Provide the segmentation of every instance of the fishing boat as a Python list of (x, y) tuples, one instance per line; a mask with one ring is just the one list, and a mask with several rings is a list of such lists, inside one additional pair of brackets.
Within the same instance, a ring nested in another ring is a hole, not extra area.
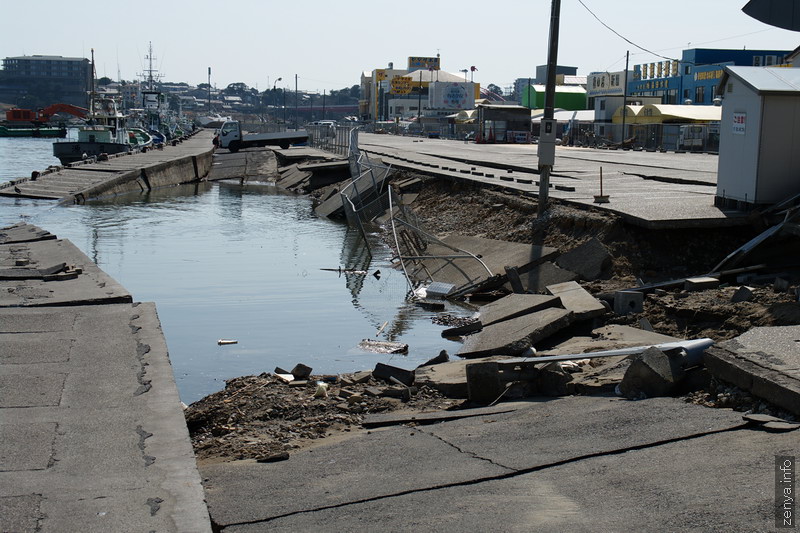
[[(127, 127), (127, 116), (119, 110), (117, 100), (110, 96), (97, 93), (92, 82), (92, 89), (89, 96), (90, 103), (85, 125), (80, 126), (77, 133), (78, 137), (76, 141), (71, 140), (53, 143), (53, 155), (59, 159), (63, 165), (105, 154), (109, 155), (140, 150), (153, 140), (149, 135), (139, 135), (135, 132), (131, 133)], [(92, 49), (92, 79), (94, 79), (94, 55)]]
[(93, 93), (90, 100), (90, 108), (86, 124), (79, 127), (76, 141), (53, 142), (53, 155), (59, 159), (63, 165), (94, 157), (104, 154), (108, 155), (138, 150), (147, 145), (147, 140), (152, 141), (150, 137), (145, 138), (141, 136), (132, 135), (126, 126), (126, 116), (119, 111), (115, 99), (101, 96)]
[(217, 128), (221, 127), (224, 122), (232, 120), (230, 116), (223, 116), (218, 113), (212, 113), (208, 115), (196, 117), (196, 120), (201, 127), (208, 128)]

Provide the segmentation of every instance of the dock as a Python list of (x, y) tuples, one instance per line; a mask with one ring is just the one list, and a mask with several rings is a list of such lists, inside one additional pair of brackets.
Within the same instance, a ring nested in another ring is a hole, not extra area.
[(126, 289), (107, 275), (71, 243), (35, 226), (19, 224), (0, 231), (0, 374), (0, 530), (19, 532), (52, 531), (182, 531), (211, 532), (201, 484), (155, 303), (137, 303)]
[(54, 166), (38, 171), (33, 171), (31, 176), (11, 180), (0, 185), (0, 196), (51, 200), (63, 203), (82, 203), (90, 199), (132, 192), (142, 192), (162, 187), (197, 181), (207, 176), (211, 168), (213, 148), (211, 141), (213, 134), (211, 130), (199, 130), (195, 134), (158, 149), (154, 148), (141, 152), (111, 155), (104, 161), (91, 159), (62, 166)]
[[(579, 207), (591, 207), (620, 215), (627, 223), (651, 229), (661, 229), (738, 226), (749, 224), (746, 213), (715, 207), (718, 155), (706, 153), (669, 153), (623, 150), (611, 150), (558, 146), (556, 152), (556, 163), (550, 178), (549, 197)], [(445, 140), (360, 133), (359, 148), (371, 156), (379, 157), (393, 168), (462, 182), (468, 182), (538, 198), (539, 180), (537, 144), (479, 144)], [(593, 197), (600, 194), (601, 171), (603, 176), (603, 193), (609, 196), (609, 203), (596, 204)]]

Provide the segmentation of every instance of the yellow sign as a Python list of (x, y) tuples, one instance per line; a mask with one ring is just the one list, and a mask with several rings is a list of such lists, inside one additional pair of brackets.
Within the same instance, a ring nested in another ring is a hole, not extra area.
[(376, 69), (375, 73), (376, 81), (381, 81), (386, 79), (387, 78), (387, 74), (385, 69)]
[(391, 79), (391, 87), (389, 92), (393, 94), (408, 94), (412, 91), (412, 87), (413, 81), (411, 77), (401, 76), (397, 76)]

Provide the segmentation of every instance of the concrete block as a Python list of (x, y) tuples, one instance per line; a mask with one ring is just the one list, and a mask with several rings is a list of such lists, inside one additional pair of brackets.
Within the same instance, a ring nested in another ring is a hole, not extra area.
[(776, 277), (773, 286), (773, 290), (777, 292), (788, 292), (790, 284), (788, 280), (780, 277)]
[(547, 286), (546, 289), (549, 294), (559, 297), (564, 308), (574, 313), (576, 321), (590, 319), (604, 314), (606, 309), (600, 301), (595, 298), (575, 281), (566, 282)]
[(535, 379), (536, 387), (537, 392), (541, 395), (548, 396), (563, 396), (571, 393), (570, 388), (568, 384), (573, 380), (573, 376), (568, 372), (558, 363), (549, 363), (540, 368)]
[(682, 367), (683, 360), (680, 349), (668, 352), (664, 352), (654, 347), (650, 347), (632, 361), (619, 385), (619, 389), (623, 396), (632, 399), (649, 398), (670, 395), (685, 376), (685, 372)]
[(408, 370), (381, 363), (377, 363), (375, 368), (372, 373), (373, 377), (392, 383), (393, 383), (391, 379), (393, 377), (405, 385), (410, 387), (414, 382), (414, 370)]
[(505, 391), (505, 385), (500, 378), (499, 366), (497, 362), (480, 362), (466, 365), (466, 374), (468, 395), (468, 399), (472, 402), (485, 405), (494, 402)]
[(583, 280), (594, 280), (600, 278), (612, 263), (612, 257), (605, 246), (597, 238), (593, 238), (561, 255), (555, 262), (560, 267), (575, 273)]
[(731, 303), (737, 303), (752, 300), (753, 296), (753, 288), (744, 285), (739, 287), (731, 297)]
[(691, 278), (687, 278), (684, 283), (684, 290), (691, 291), (698, 291), (718, 288), (720, 283), (717, 278), (709, 277), (695, 277)]
[(299, 363), (292, 369), (291, 373), (296, 380), (304, 380), (308, 378), (311, 374), (312, 368), (306, 365)]
[(626, 315), (630, 313), (641, 313), (644, 309), (644, 293), (637, 291), (617, 291), (614, 295), (614, 313), (621, 315)]

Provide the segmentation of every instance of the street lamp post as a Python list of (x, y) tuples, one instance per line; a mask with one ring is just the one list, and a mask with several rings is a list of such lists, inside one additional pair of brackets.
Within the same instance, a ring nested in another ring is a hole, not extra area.
[(282, 81), (282, 77), (278, 77), (273, 85), (272, 94), (273, 106), (277, 108), (277, 104), (276, 87), (278, 82)]

